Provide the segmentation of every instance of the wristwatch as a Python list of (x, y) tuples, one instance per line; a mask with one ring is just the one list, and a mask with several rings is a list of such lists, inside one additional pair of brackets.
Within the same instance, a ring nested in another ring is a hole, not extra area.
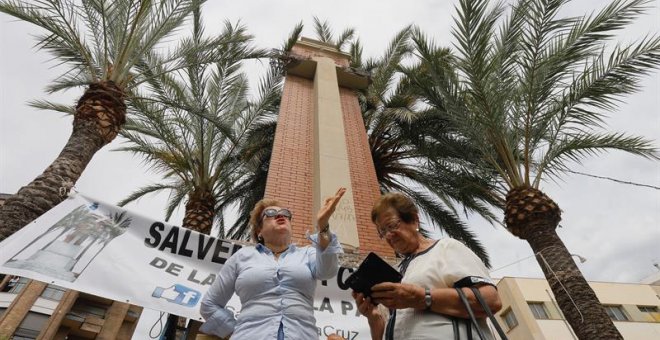
[(432, 305), (432, 301), (431, 292), (430, 288), (425, 288), (425, 294), (424, 301), (426, 309), (426, 310), (430, 310)]

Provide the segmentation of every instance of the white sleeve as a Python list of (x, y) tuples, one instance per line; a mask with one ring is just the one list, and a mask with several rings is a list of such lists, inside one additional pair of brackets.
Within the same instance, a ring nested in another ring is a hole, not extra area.
[(466, 280), (470, 281), (474, 284), (481, 283), (494, 284), (490, 278), (488, 270), (479, 257), (461, 242), (453, 239), (448, 239), (443, 256), (445, 267), (443, 271), (445, 281), (448, 287), (452, 287), (458, 282), (462, 280)]

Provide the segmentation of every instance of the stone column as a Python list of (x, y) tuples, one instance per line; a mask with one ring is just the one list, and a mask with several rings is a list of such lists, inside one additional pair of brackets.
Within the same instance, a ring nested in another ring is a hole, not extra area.
[(117, 335), (123, 323), (130, 306), (130, 304), (122, 302), (117, 301), (113, 301), (112, 305), (108, 308), (103, 325), (96, 339), (101, 340), (113, 340), (117, 338)]
[(51, 339), (55, 338), (60, 326), (66, 315), (71, 309), (77, 299), (79, 295), (78, 291), (71, 290), (67, 290), (64, 294), (58, 305), (53, 312), (46, 324), (46, 328), (42, 330), (36, 340), (44, 340)]
[(318, 210), (326, 197), (333, 195), (339, 187), (346, 187), (347, 191), (329, 222), (333, 232), (335, 232), (343, 245), (348, 246), (352, 249), (359, 248), (360, 244), (357, 231), (352, 187), (341, 104), (338, 86), (336, 65), (333, 59), (326, 57), (312, 57), (316, 64), (316, 70), (314, 80), (314, 102), (315, 106), (314, 115), (314, 158), (313, 162), (314, 178), (313, 195), (314, 201), (313, 208), (314, 212)]

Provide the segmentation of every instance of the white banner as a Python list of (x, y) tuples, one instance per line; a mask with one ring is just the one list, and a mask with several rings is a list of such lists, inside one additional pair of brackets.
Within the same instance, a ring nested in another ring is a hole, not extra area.
[[(0, 243), (0, 272), (22, 276), (114, 300), (121, 301), (194, 319), (201, 320), (199, 305), (201, 298), (215, 278), (223, 263), (242, 246), (229, 240), (218, 239), (169, 224), (151, 220), (106, 203), (77, 194), (69, 198), (10, 237)], [(370, 339), (366, 318), (359, 316), (350, 292), (339, 288), (338, 280), (346, 278), (352, 269), (341, 268), (337, 278), (318, 283), (314, 305), (318, 331), (321, 339), (332, 333), (336, 333), (348, 339)], [(240, 309), (239, 299), (234, 295), (227, 307), (238, 313)]]

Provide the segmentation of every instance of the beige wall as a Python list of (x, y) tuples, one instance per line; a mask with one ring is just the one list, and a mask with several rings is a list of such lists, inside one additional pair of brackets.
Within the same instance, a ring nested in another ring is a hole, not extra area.
[[(545, 336), (543, 339), (547, 339), (551, 340), (558, 339), (577, 339), (574, 335), (569, 329), (566, 324), (564, 320), (536, 320), (541, 333), (541, 334)], [(528, 339), (533, 339), (532, 337)]]
[[(541, 339), (545, 339), (540, 327), (535, 321), (526, 303), (519, 303), (526, 300), (523, 293), (516, 280), (512, 280), (507, 278), (499, 281), (497, 285), (499, 294), (502, 301), (502, 309), (496, 314), (499, 322), (511, 340)], [(508, 328), (502, 316), (505, 312), (511, 310), (518, 322), (518, 325), (511, 329)]]
[[(546, 280), (542, 279), (514, 278), (507, 278), (500, 279), (497, 285), (503, 304), (502, 310), (498, 313), (498, 319), (506, 330), (504, 320), (499, 316), (509, 308), (513, 311), (518, 321), (519, 325), (508, 331), (507, 335), (513, 340), (518, 339), (574, 339), (554, 300), (553, 296)], [(614, 321), (615, 325), (626, 340), (660, 339), (660, 317), (659, 313), (645, 313), (640, 311), (637, 306), (656, 306), (660, 309), (660, 299), (658, 295), (660, 287), (646, 284), (589, 282), (601, 302), (606, 305), (621, 305), (630, 321)], [(549, 315), (550, 320), (536, 320), (530, 310), (527, 302), (542, 302)]]
[(651, 302), (655, 301), (654, 305), (658, 304), (659, 300), (655, 296), (656, 292), (651, 285), (641, 284), (613, 283), (590, 282), (590, 284), (602, 304), (624, 304), (647, 305)]

